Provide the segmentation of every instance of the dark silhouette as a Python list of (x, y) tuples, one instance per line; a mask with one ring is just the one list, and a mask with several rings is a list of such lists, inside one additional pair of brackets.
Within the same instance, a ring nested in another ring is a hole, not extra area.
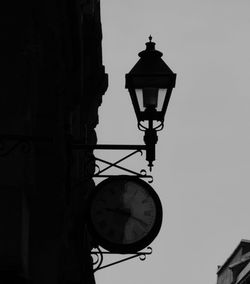
[(94, 186), (92, 179), (85, 176), (92, 176), (94, 169), (94, 159), (91, 151), (80, 151), (74, 154), (70, 148), (70, 142), (73, 138), (89, 143), (96, 144), (96, 135), (94, 129), (98, 121), (97, 110), (101, 103), (101, 98), (107, 88), (107, 76), (102, 65), (100, 7), (99, 0), (64, 0), (60, 1), (44, 0), (42, 1), (5, 1), (5, 7), (1, 9), (1, 51), (0, 134), (0, 220), (1, 227), (0, 238), (0, 283), (20, 283), (45, 284), (94, 283), (89, 243), (85, 228), (85, 216), (86, 198), (89, 192)]

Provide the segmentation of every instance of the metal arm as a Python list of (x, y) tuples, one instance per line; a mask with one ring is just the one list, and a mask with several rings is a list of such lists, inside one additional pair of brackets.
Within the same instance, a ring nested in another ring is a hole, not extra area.
[(111, 162), (96, 157), (95, 160), (102, 163), (107, 165), (104, 169), (100, 169), (100, 168), (97, 164), (96, 166), (98, 170), (97, 171), (94, 175), (93, 177), (101, 177), (99, 178), (115, 176), (111, 175), (103, 174), (104, 172), (113, 167), (117, 169), (125, 171), (130, 174), (137, 176), (141, 178), (148, 178), (150, 179), (149, 183), (153, 181), (153, 177), (151, 175), (147, 175), (147, 173), (144, 169), (139, 172), (136, 172), (130, 169), (120, 166), (119, 164), (123, 161), (138, 153), (142, 153), (142, 151), (146, 151), (147, 156), (148, 146), (144, 145), (140, 145), (110, 144), (84, 144), (79, 141), (75, 140), (71, 143), (71, 149), (74, 150), (87, 150), (85, 151), (92, 150), (134, 150), (133, 152), (116, 161), (117, 162)]
[(139, 151), (143, 150), (147, 150), (147, 146), (145, 145), (135, 145), (115, 144), (83, 144), (79, 141), (73, 141), (72, 145), (72, 149), (75, 150), (94, 150), (98, 149), (107, 150), (135, 150)]

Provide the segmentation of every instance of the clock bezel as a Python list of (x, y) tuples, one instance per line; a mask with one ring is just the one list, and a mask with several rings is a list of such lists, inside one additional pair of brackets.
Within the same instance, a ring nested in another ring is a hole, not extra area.
[[(134, 176), (118, 175), (120, 176), (110, 177), (104, 180), (97, 185), (94, 190), (90, 193), (87, 204), (87, 226), (90, 234), (95, 242), (95, 245), (99, 245), (108, 251), (115, 253), (122, 253), (120, 254), (129, 253), (135, 253), (145, 248), (151, 244), (158, 234), (161, 228), (163, 216), (163, 212), (161, 202), (159, 197), (155, 190), (149, 184), (138, 177)], [(139, 240), (132, 243), (126, 244), (119, 244), (107, 239), (107, 236), (103, 237), (97, 230), (92, 219), (91, 212), (91, 207), (94, 200), (100, 191), (115, 180), (123, 181), (124, 179), (125, 182), (132, 181), (142, 186), (147, 192), (155, 203), (156, 212), (154, 224), (146, 236)]]

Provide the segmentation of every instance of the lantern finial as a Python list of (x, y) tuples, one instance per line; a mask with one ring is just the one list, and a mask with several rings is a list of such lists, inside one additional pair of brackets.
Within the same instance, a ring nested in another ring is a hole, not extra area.
[(149, 38), (149, 41), (152, 42), (152, 36), (150, 34)]

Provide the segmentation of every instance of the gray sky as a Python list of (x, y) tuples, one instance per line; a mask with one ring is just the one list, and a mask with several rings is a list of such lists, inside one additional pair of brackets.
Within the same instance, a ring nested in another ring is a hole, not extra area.
[[(201, 284), (215, 284), (217, 265), (223, 263), (242, 238), (250, 239), (249, 215), (250, 181), (250, 134), (249, 130), (250, 112), (250, 96), (249, 92), (250, 72), (250, 0), (153, 0), (102, 0), (103, 50), (104, 65), (109, 76), (109, 87), (99, 111), (100, 123), (97, 129), (99, 143), (143, 143), (143, 133), (137, 130), (135, 117), (128, 93), (125, 87), (125, 76), (138, 60), (138, 52), (144, 49), (148, 37), (151, 33), (157, 49), (163, 52), (163, 59), (177, 75), (177, 82), (167, 112), (164, 130), (159, 133), (159, 141), (157, 145), (157, 158), (153, 171), (154, 181), (153, 186), (162, 200), (164, 213), (164, 221), (161, 231), (152, 245), (153, 253), (143, 262), (137, 259), (102, 270), (96, 273), (97, 284), (117, 283), (121, 284), (136, 283), (151, 284), (155, 282), (177, 284), (184, 283)], [(147, 162), (138, 155), (126, 164), (135, 170), (146, 168)], [(117, 158), (112, 153), (108, 155), (102, 152), (102, 157)]]

